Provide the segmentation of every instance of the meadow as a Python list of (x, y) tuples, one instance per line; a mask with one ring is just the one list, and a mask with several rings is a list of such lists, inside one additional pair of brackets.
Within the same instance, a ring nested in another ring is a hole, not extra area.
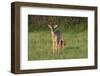
[[(29, 27), (28, 38), (28, 60), (48, 60), (63, 59), (72, 59), (87, 58), (88, 56), (88, 39), (87, 41), (88, 37), (87, 39), (88, 36), (87, 31), (87, 27), (84, 28), (85, 25), (86, 27), (86, 23), (81, 23), (75, 26), (73, 26), (68, 29), (68, 26), (66, 29), (63, 25), (59, 27), (59, 28), (61, 32), (62, 37), (64, 38), (65, 46), (63, 50), (61, 50), (59, 54), (53, 54), (52, 49), (52, 44), (51, 35), (50, 31), (47, 26), (39, 28), (38, 28), (39, 26), (38, 25), (36, 26), (35, 25), (35, 23), (31, 23), (33, 24)], [(32, 29), (32, 26), (34, 26), (36, 27), (34, 27)], [(45, 28), (46, 29), (42, 29), (44, 28)], [(47, 27), (47, 28), (46, 28), (45, 27)]]
[(38, 32), (30, 32), (29, 35), (29, 47), (28, 51), (29, 50), (28, 52), (29, 60), (43, 60), (58, 59), (70, 59), (74, 58), (72, 59), (79, 58), (86, 58), (87, 56), (87, 33), (86, 31), (78, 33), (72, 32), (66, 32), (61, 35), (63, 36), (65, 41), (65, 45), (64, 49), (60, 51), (60, 54), (53, 54), (52, 51), (52, 43), (51, 38), (50, 31), (40, 31)]

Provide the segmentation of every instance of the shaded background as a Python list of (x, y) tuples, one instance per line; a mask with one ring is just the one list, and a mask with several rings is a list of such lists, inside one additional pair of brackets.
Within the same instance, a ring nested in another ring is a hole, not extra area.
[(53, 23), (58, 24), (59, 28), (64, 31), (70, 31), (81, 32), (87, 29), (87, 18), (85, 17), (70, 17), (56, 16), (49, 16), (35, 15), (29, 15), (28, 17), (28, 21), (29, 27), (28, 28), (29, 32), (35, 31), (48, 30), (48, 29), (47, 25), (51, 22), (55, 22)]

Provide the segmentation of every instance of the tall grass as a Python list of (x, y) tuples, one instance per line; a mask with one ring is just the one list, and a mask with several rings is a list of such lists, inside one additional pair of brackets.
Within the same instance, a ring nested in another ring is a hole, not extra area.
[(44, 60), (59, 59), (70, 59), (74, 58), (72, 59), (77, 58), (86, 58), (88, 53), (87, 52), (87, 31), (77, 32), (69, 31), (71, 32), (62, 32), (62, 36), (63, 36), (65, 42), (65, 46), (63, 50), (61, 50), (59, 54), (53, 54), (52, 51), (52, 43), (51, 38), (50, 31), (48, 31), (42, 30), (44, 31), (39, 31), (29, 32), (28, 35), (28, 60)]

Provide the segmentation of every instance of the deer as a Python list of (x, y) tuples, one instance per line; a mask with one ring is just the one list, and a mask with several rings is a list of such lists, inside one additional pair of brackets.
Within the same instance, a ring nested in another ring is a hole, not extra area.
[(57, 31), (58, 26), (59, 25), (50, 23), (48, 26), (50, 29), (51, 34), (52, 44), (53, 53), (59, 53), (61, 49), (62, 50), (64, 47), (64, 41), (61, 35), (61, 33), (58, 29)]

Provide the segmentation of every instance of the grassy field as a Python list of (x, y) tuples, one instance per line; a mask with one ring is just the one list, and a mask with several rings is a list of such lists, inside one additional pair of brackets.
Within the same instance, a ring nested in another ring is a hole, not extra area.
[(64, 49), (59, 53), (61, 54), (53, 54), (52, 51), (52, 44), (51, 37), (49, 29), (48, 31), (39, 31), (29, 32), (28, 35), (28, 60), (44, 60), (59, 59), (69, 59), (82, 58), (86, 58), (88, 56), (87, 45), (87, 31), (77, 32), (62, 32), (62, 35), (64, 39), (66, 44)]

